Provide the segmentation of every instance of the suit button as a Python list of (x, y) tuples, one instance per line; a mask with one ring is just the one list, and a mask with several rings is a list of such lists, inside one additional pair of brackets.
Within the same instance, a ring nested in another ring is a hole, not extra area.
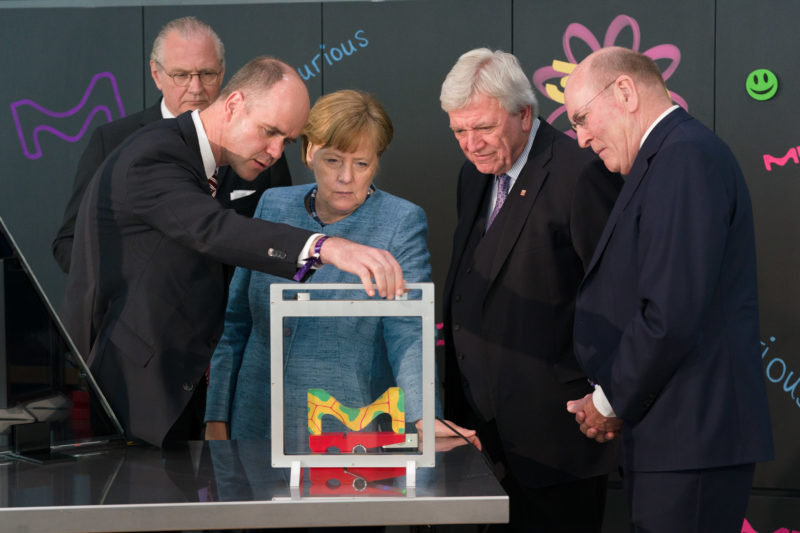
[(460, 302), (461, 301), (461, 297), (460, 294), (455, 296), (455, 300), (456, 302)]
[(459, 324), (455, 324), (453, 327), (454, 331), (458, 332), (459, 330), (460, 332), (460, 326)]
[(473, 268), (469, 267), (466, 269), (466, 273), (469, 273), (467, 274), (471, 273), (472, 269)]
[(182, 387), (184, 391), (189, 392), (193, 390), (194, 388), (194, 384), (188, 381), (183, 383)]
[(459, 353), (457, 356), (457, 357), (459, 360), (463, 360), (465, 357), (466, 356), (462, 353)]
[(291, 334), (291, 328), (289, 327), (285, 327), (283, 333), (285, 337), (289, 337)]

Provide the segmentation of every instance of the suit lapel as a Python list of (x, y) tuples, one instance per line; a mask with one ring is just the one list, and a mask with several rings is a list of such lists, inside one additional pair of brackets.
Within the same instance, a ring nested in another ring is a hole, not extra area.
[(527, 161), (510, 192), (504, 208), (508, 210), (504, 215), (504, 222), (502, 226), (496, 229), (500, 232), (498, 245), (491, 266), (489, 281), (489, 287), (493, 283), (507, 259), (519, 237), (523, 227), (531, 212), (541, 189), (549, 173), (547, 166), (552, 158), (552, 146), (554, 138), (554, 129), (541, 119), (539, 128), (535, 136)]
[(492, 176), (479, 173), (469, 161), (465, 165), (460, 178), (459, 186), (463, 191), (459, 190), (458, 195), (460, 200), (458, 222), (454, 235), (452, 260), (445, 287), (445, 302), (449, 302), (449, 296), (455, 279), (457, 267), (462, 260), (469, 236), (492, 181)]
[(585, 278), (594, 268), (603, 254), (613, 232), (620, 215), (625, 209), (640, 186), (649, 167), (650, 161), (660, 148), (668, 134), (680, 123), (691, 118), (684, 110), (679, 108), (669, 114), (651, 131), (636, 157), (630, 172), (625, 178), (625, 182), (611, 212), (597, 245), (591, 261), (586, 271)]

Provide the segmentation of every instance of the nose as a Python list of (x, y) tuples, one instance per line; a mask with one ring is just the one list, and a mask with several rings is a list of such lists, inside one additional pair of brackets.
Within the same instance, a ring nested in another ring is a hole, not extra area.
[(473, 130), (468, 130), (470, 131), (466, 131), (462, 141), (462, 150), (469, 153), (476, 152), (481, 148), (483, 144), (481, 135), (477, 132)]
[(200, 93), (202, 90), (202, 83), (199, 75), (192, 75), (188, 86), (188, 90), (192, 93)]
[(353, 169), (351, 165), (346, 163), (342, 165), (342, 166), (339, 172), (338, 181), (342, 183), (349, 183), (353, 181)]
[(590, 137), (587, 133), (584, 127), (580, 126), (576, 126), (576, 132), (577, 140), (580, 147), (585, 148), (589, 147), (590, 143)]
[(276, 162), (281, 156), (285, 147), (284, 139), (279, 137), (271, 139), (266, 145), (265, 152)]

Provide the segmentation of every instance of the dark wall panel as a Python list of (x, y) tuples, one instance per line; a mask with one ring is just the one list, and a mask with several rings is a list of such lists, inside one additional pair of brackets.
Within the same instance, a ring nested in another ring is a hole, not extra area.
[[(439, 103), (440, 88), (445, 76), (460, 55), (470, 49), (480, 46), (509, 49), (510, 43), (511, 0), (489, 2), (477, 0), (444, 0), (435, 2), (332, 3), (324, 4), (323, 44), (330, 48), (350, 39), (357, 45), (357, 52), (331, 64), (323, 63), (324, 92), (345, 88), (355, 88), (374, 93), (386, 108), (394, 123), (395, 138), (382, 159), (375, 185), (424, 207), (429, 223), (429, 246), (432, 256), (433, 277), (440, 302), (448, 266), (456, 219), (455, 195), (458, 172), (464, 158), (449, 128), (449, 122)], [(356, 33), (369, 43), (356, 43)]]
[(63, 211), (69, 196), (78, 159), (94, 127), (142, 108), (143, 72), (140, 68), (142, 46), (140, 8), (95, 9), (56, 9), (0, 10), (0, 34), (3, 40), (3, 71), (0, 94), (5, 111), (0, 114), (0, 143), (3, 147), (3, 172), (0, 178), (0, 212), (50, 298), (57, 304), (61, 300), (66, 279), (52, 258), (50, 244), (60, 224)]
[[(767, 382), (778, 461), (758, 466), (755, 486), (800, 489), (800, 391), (797, 386), (800, 379), (800, 309), (797, 305), (800, 289), (797, 274), (800, 270), (800, 257), (796, 245), (800, 238), (796, 199), (800, 196), (800, 167), (797, 156), (800, 139), (796, 109), (800, 72), (797, 65), (797, 21), (800, 16), (800, 4), (786, 0), (776, 2), (754, 3), (743, 0), (730, 0), (718, 3), (716, 88), (717, 116), (717, 132), (734, 150), (747, 179), (754, 207), (758, 255), (762, 356)], [(765, 101), (754, 100), (747, 93), (745, 83), (750, 72), (762, 68), (770, 69), (778, 78), (779, 88), (774, 97)], [(770, 160), (769, 155), (779, 159), (789, 154), (784, 165)]]

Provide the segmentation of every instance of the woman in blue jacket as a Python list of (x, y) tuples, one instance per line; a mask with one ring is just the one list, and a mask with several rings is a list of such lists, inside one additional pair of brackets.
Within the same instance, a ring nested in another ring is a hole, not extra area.
[[(375, 188), (372, 183), (379, 166), (379, 158), (393, 138), (393, 126), (383, 107), (372, 95), (344, 89), (321, 97), (312, 109), (302, 136), (302, 159), (314, 173), (315, 184), (269, 189), (261, 198), (255, 216), (389, 250), (401, 265), (406, 282), (430, 282), (429, 254), (426, 246), (427, 224), (424, 211), (412, 203)], [(372, 402), (391, 385), (404, 388), (406, 421), (417, 422), (422, 418), (421, 340), (419, 319), (406, 317), (309, 317), (284, 320), (284, 418), (287, 453), (305, 452), (308, 438), (307, 419), (307, 389), (321, 387), (347, 407), (361, 407)], [(207, 438), (268, 438), (270, 434), (270, 342), (269, 285), (285, 279), (237, 267), (230, 286), (224, 333), (212, 358), (205, 419)], [(310, 283), (359, 283), (358, 277), (324, 265), (312, 274)], [(437, 435), (451, 435), (437, 419)], [(331, 296), (313, 290), (312, 298)], [(463, 430), (469, 438), (475, 432)], [(441, 409), (436, 401), (437, 417)]]

